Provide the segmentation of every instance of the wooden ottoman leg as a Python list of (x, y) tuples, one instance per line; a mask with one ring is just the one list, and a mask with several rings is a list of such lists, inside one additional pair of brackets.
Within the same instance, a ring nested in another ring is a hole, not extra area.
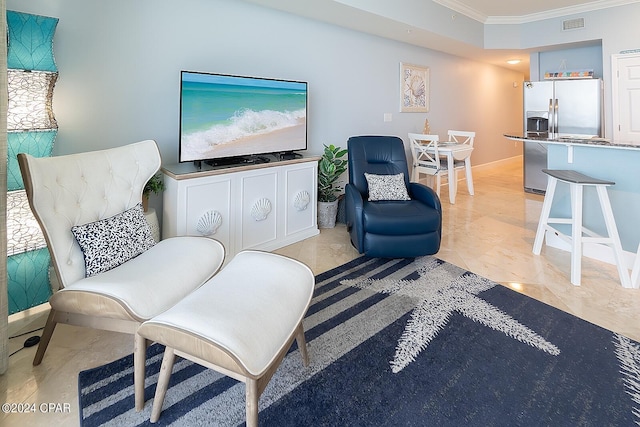
[(258, 380), (247, 378), (245, 383), (246, 387), (246, 423), (247, 427), (258, 427), (258, 401), (259, 397), (258, 384)]
[(174, 361), (175, 360), (174, 349), (167, 347), (165, 350), (161, 366), (156, 389), (150, 421), (151, 423), (155, 423), (159, 418), (161, 413), (164, 400), (172, 372)]
[(304, 367), (309, 367), (309, 359), (304, 332), (302, 321), (298, 327), (296, 338), (297, 344), (302, 357)]
[(135, 406), (136, 411), (140, 411), (143, 409), (145, 401), (144, 396), (145, 381), (146, 361), (146, 356), (147, 342), (146, 338), (136, 333), (134, 336), (134, 384)]

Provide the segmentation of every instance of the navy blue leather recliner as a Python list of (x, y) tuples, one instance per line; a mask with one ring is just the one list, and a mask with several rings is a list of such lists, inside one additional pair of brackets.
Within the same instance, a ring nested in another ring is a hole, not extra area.
[[(359, 252), (372, 257), (395, 258), (404, 258), (435, 254), (440, 249), (442, 222), (442, 211), (439, 196), (430, 188), (421, 184), (409, 182), (408, 164), (403, 142), (400, 138), (393, 136), (356, 136), (348, 139), (348, 161), (349, 183), (345, 186), (346, 222), (352, 243)], [(377, 175), (395, 175), (404, 172), (404, 180), (411, 200), (375, 201), (368, 201), (368, 185), (364, 172)]]

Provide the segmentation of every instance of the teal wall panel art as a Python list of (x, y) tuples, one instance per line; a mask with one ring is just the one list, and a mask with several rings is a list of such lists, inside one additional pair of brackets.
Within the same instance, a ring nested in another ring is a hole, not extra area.
[(27, 153), (37, 157), (47, 157), (51, 156), (54, 142), (57, 134), (57, 130), (51, 130), (47, 131), (15, 132), (8, 133), (8, 154), (7, 177), (7, 190), (10, 191), (24, 189), (24, 186), (17, 160), (17, 153)]
[(12, 69), (33, 70), (58, 72), (53, 53), (53, 38), (58, 22), (57, 18), (46, 17), (13, 11), (7, 11), (8, 42), (7, 61), (7, 68)]
[(7, 258), (8, 282), (8, 311), (10, 315), (47, 302), (51, 294), (48, 272), (50, 261), (50, 256), (47, 248), (38, 250), (30, 251), (11, 256)]
[(51, 294), (49, 271), (50, 257), (44, 237), (29, 206), (17, 160), (17, 153), (28, 153), (37, 157), (51, 157), (58, 127), (52, 108), (53, 90), (58, 76), (58, 72), (53, 53), (53, 38), (59, 19), (12, 11), (7, 11), (8, 46), (7, 51), (8, 108), (7, 113), (8, 148), (7, 167), (7, 263), (9, 314), (13, 314), (46, 302)]

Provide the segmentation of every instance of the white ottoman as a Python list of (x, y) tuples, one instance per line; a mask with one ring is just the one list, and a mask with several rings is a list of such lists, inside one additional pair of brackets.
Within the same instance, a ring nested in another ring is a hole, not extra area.
[(229, 264), (210, 280), (168, 310), (141, 325), (138, 332), (142, 336), (166, 346), (152, 409), (151, 422), (157, 421), (160, 415), (173, 365), (175, 354), (246, 383), (246, 426), (257, 426), (259, 397), (296, 338), (305, 366), (309, 365), (302, 321), (310, 305), (315, 283), (313, 273), (306, 265), (284, 256), (258, 251), (244, 251), (237, 254)]

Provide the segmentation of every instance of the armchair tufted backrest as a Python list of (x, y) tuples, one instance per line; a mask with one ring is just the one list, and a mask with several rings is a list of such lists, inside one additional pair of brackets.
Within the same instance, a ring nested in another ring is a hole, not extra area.
[(364, 173), (383, 175), (393, 175), (404, 172), (405, 184), (409, 188), (409, 176), (407, 160), (404, 144), (401, 138), (394, 136), (356, 136), (348, 139), (348, 158), (349, 182), (355, 186), (361, 194), (368, 194), (368, 185)]
[(161, 164), (160, 154), (155, 141), (147, 140), (141, 142), (104, 150), (60, 156), (37, 158), (24, 153), (18, 154), (18, 160), (30, 206), (43, 231), (61, 287), (66, 286), (85, 277), (85, 264), (83, 254), (71, 231), (72, 226), (84, 224), (113, 216), (126, 210), (141, 202), (143, 189), (146, 183), (158, 170)]

